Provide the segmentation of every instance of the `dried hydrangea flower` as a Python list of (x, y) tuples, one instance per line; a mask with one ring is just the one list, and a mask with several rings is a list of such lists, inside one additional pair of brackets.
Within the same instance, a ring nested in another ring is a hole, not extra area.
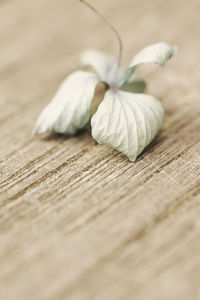
[[(130, 161), (135, 161), (137, 157), (143, 150), (154, 138), (162, 126), (164, 114), (162, 104), (155, 98), (149, 95), (141, 93), (133, 93), (132, 88), (135, 83), (134, 73), (137, 66), (142, 63), (155, 63), (165, 67), (166, 61), (176, 54), (176, 48), (166, 43), (162, 42), (151, 45), (145, 48), (136, 55), (128, 68), (122, 68), (120, 65), (122, 50), (122, 43), (120, 37), (114, 28), (89, 4), (84, 1), (80, 1), (85, 3), (103, 19), (111, 28), (117, 36), (120, 46), (119, 59), (117, 60), (95, 50), (88, 50), (82, 53), (80, 61), (83, 66), (90, 65), (97, 72), (99, 76), (86, 71), (77, 71), (68, 76), (49, 105), (44, 109), (39, 117), (35, 127), (34, 133), (54, 132), (66, 134), (75, 134), (77, 130), (83, 128), (87, 123), (91, 119), (92, 136), (98, 143), (109, 145), (126, 155)], [(104, 98), (91, 118), (91, 108), (96, 86), (100, 82), (106, 83), (109, 88), (105, 94)]]

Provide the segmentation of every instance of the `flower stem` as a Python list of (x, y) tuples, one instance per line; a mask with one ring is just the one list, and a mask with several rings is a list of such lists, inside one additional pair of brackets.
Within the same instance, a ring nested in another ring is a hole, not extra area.
[(88, 7), (102, 20), (103, 20), (104, 23), (110, 28), (117, 38), (119, 45), (119, 49), (118, 62), (118, 66), (120, 66), (122, 57), (123, 49), (123, 43), (121, 38), (118, 32), (115, 28), (101, 13), (89, 3), (85, 0), (78, 0)]

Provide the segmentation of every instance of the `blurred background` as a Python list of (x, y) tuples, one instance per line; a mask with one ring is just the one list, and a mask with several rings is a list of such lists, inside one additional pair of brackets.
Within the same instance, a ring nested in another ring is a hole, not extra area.
[[(28, 117), (30, 124), (28, 130), (30, 130), (40, 110), (47, 103), (61, 81), (72, 70), (79, 67), (79, 56), (81, 51), (90, 48), (101, 50), (113, 56), (118, 54), (118, 44), (112, 32), (89, 10), (76, 0), (49, 0), (27, 1), (23, 0), (11, 1), (0, 2), (0, 11), (1, 29), (0, 33), (1, 49), (0, 71), (1, 105), (6, 102), (6, 109), (1, 109), (1, 119), (10, 121), (7, 117), (19, 111), (19, 106), (25, 109), (24, 104), (30, 104), (26, 109), (33, 111)], [(162, 97), (168, 87), (178, 90), (188, 87), (195, 92), (197, 81), (199, 54), (198, 40), (199, 36), (199, 0), (188, 1), (182, 0), (171, 1), (157, 0), (142, 1), (132, 0), (99, 1), (93, 0), (92, 2), (118, 30), (122, 38), (124, 45), (123, 60), (124, 66), (128, 65), (132, 57), (145, 46), (160, 41), (166, 41), (179, 47), (179, 54), (170, 66), (167, 72), (163, 72), (158, 68), (145, 65), (140, 67), (143, 76), (148, 75), (149, 93), (153, 92), (158, 97)], [(151, 86), (154, 80), (154, 70), (156, 70), (156, 77), (158, 82), (151, 91)], [(40, 104), (33, 100), (40, 93)], [(162, 84), (166, 79), (170, 85)], [(195, 74), (192, 80), (190, 73)]]

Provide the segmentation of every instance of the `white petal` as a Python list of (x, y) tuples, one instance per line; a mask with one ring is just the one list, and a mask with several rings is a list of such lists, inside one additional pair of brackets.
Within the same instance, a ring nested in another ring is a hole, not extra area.
[(134, 67), (142, 63), (154, 63), (158, 64), (162, 66), (165, 66), (167, 61), (168, 60), (173, 56), (175, 55), (177, 51), (177, 47), (175, 47), (163, 42), (158, 43), (154, 44), (153, 44), (144, 48), (135, 56), (131, 62), (130, 67)]
[(144, 94), (135, 94), (122, 91), (108, 90), (103, 101), (98, 108), (98, 109), (91, 121), (92, 131), (93, 138), (100, 144), (107, 144), (123, 153), (128, 157), (130, 161), (135, 161), (137, 157), (143, 150), (154, 138), (162, 125), (163, 119), (163, 110), (162, 105), (158, 100), (151, 96)]
[(74, 134), (78, 129), (83, 127), (88, 121), (91, 115), (91, 105), (93, 98), (95, 90), (96, 85), (99, 81), (98, 77), (88, 72), (76, 71), (67, 77), (66, 79), (60, 87), (57, 93), (53, 99), (44, 109), (40, 115), (35, 126), (34, 133), (39, 133), (50, 132), (50, 131), (67, 134)]
[(116, 60), (101, 52), (94, 50), (86, 50), (81, 54), (80, 61), (83, 66), (87, 66), (88, 65), (92, 66), (99, 75), (102, 80), (102, 81), (106, 82), (109, 86), (121, 86), (124, 82), (125, 73), (125, 69), (120, 68), (117, 61)]

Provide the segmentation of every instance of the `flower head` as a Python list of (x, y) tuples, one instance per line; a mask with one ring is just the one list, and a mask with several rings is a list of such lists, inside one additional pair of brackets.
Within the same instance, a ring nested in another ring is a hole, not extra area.
[[(137, 157), (143, 150), (155, 137), (162, 125), (164, 114), (162, 104), (155, 98), (146, 94), (132, 92), (135, 81), (135, 70), (138, 64), (152, 62), (165, 67), (166, 61), (176, 54), (176, 48), (166, 43), (161, 42), (149, 46), (145, 48), (136, 55), (128, 68), (122, 68), (116, 60), (104, 54), (94, 50), (88, 50), (82, 53), (80, 61), (83, 66), (87, 65), (91, 65), (98, 75), (83, 71), (77, 71), (68, 76), (49, 105), (43, 110), (39, 117), (35, 127), (34, 133), (42, 133), (51, 131), (66, 134), (75, 134), (77, 130), (84, 127), (91, 118), (92, 136), (99, 144), (107, 144), (123, 153), (128, 157), (130, 161), (135, 161)], [(96, 85), (101, 81), (106, 83), (109, 88), (106, 93), (95, 114), (91, 117), (91, 107), (95, 92)]]

